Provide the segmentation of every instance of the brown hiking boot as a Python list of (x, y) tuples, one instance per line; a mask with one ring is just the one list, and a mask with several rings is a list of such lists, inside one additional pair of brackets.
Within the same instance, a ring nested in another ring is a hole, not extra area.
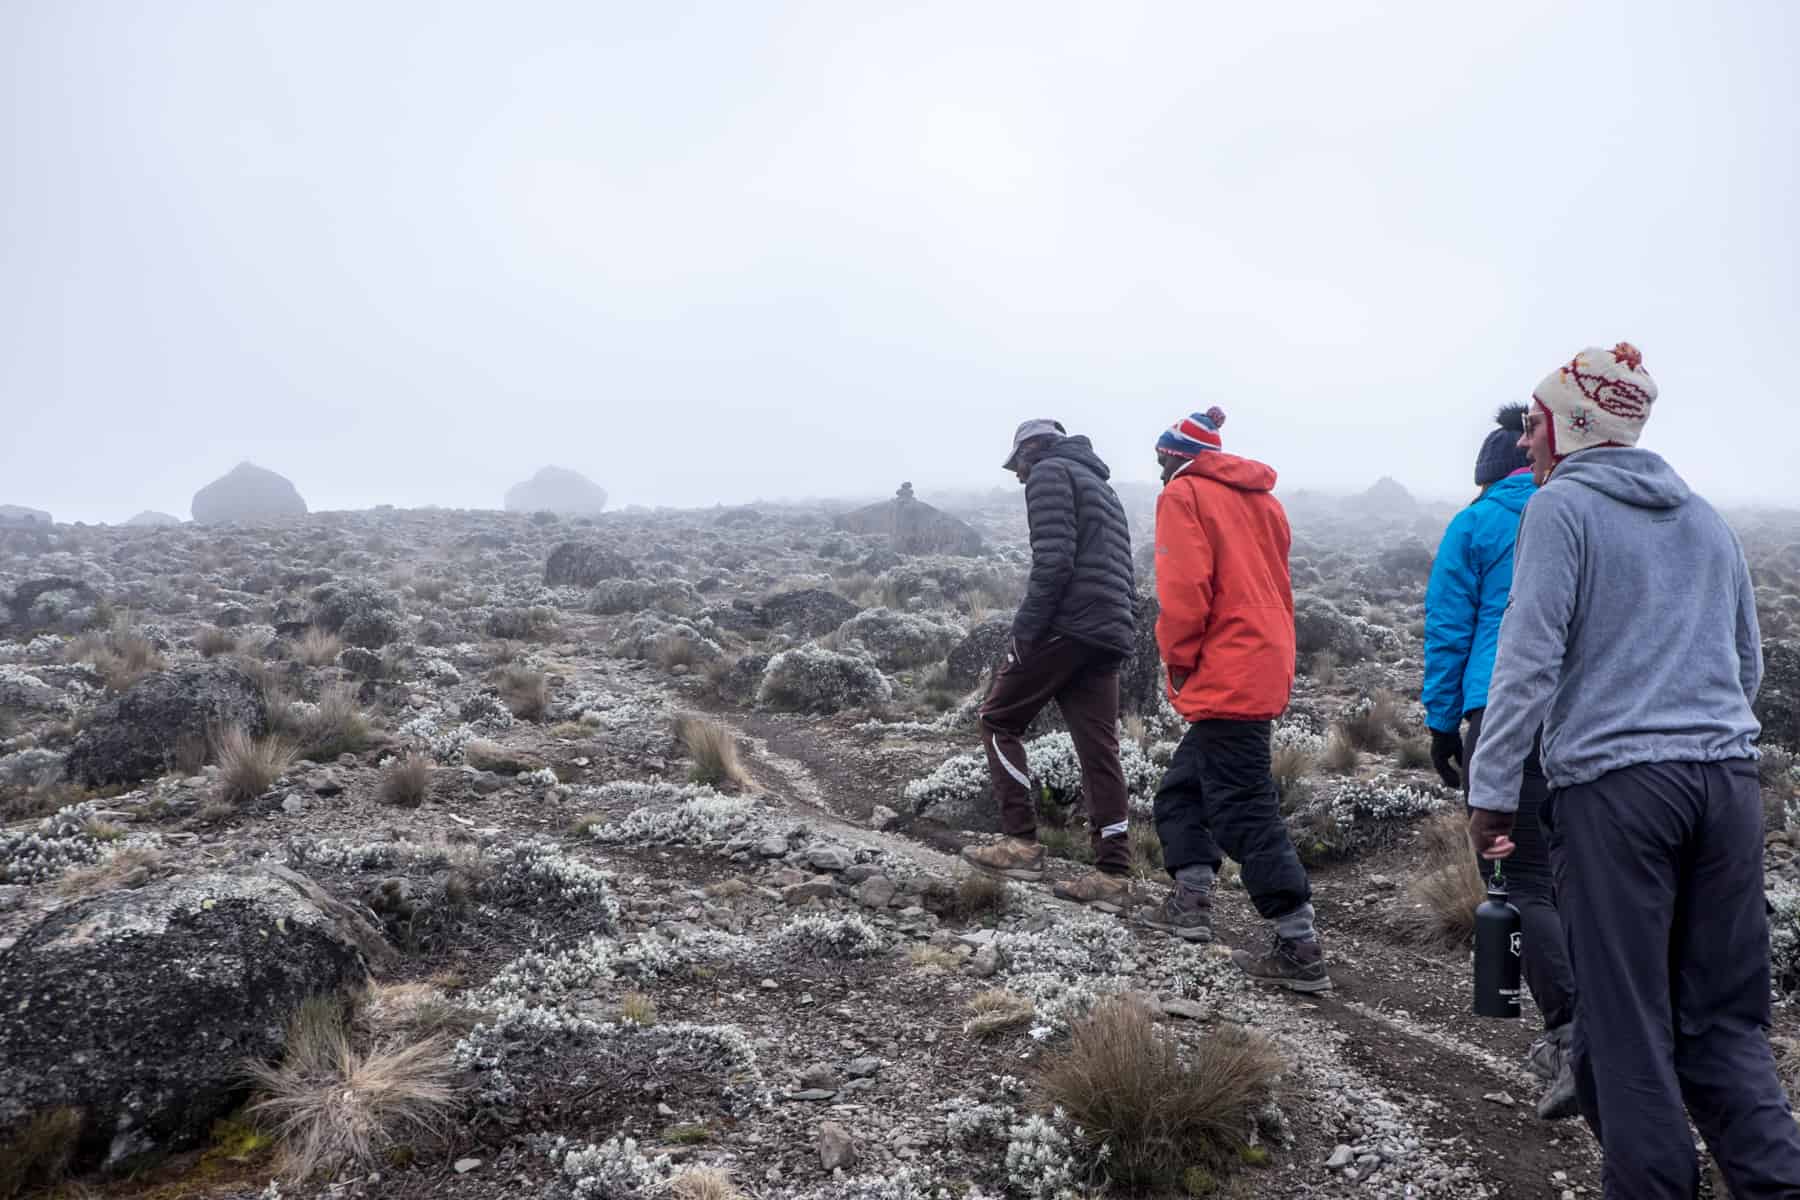
[(1088, 905), (1101, 912), (1115, 914), (1122, 912), (1129, 906), (1133, 894), (1128, 877), (1111, 875), (1094, 869), (1072, 881), (1060, 882), (1053, 887), (1055, 897)]
[(1232, 953), (1232, 962), (1253, 979), (1277, 984), (1300, 993), (1316, 993), (1331, 990), (1332, 984), (1325, 968), (1322, 949), (1317, 940), (1302, 942), (1287, 941), (1276, 935), (1269, 950), (1259, 956), (1241, 948)]
[(1138, 923), (1193, 942), (1209, 942), (1213, 941), (1212, 910), (1210, 898), (1177, 885), (1161, 904), (1139, 908), (1134, 915)]
[(982, 847), (965, 847), (960, 854), (964, 860), (985, 871), (1005, 878), (1029, 882), (1039, 881), (1043, 878), (1045, 854), (1043, 847), (1036, 842), (1008, 836), (993, 845)]

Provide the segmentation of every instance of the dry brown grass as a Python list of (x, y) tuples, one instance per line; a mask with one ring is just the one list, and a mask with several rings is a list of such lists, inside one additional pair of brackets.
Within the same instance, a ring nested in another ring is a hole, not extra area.
[(343, 648), (342, 640), (337, 635), (315, 627), (309, 627), (297, 645), (295, 653), (299, 661), (311, 667), (323, 667), (332, 665)]
[(342, 754), (359, 752), (371, 745), (372, 727), (366, 715), (358, 706), (355, 688), (347, 683), (327, 687), (321, 694), (316, 709), (299, 720), (299, 755), (315, 761), (328, 761)]
[(219, 732), (214, 738), (213, 757), (218, 766), (222, 800), (234, 804), (250, 801), (266, 792), (285, 772), (293, 761), (294, 753), (290, 745), (276, 736), (255, 738), (239, 726)]
[(0, 1200), (7, 1200), (41, 1188), (48, 1189), (61, 1181), (78, 1147), (84, 1122), (81, 1111), (72, 1107), (57, 1107), (40, 1111), (0, 1145)]
[(1467, 824), (1459, 808), (1433, 816), (1421, 829), (1417, 872), (1406, 887), (1410, 904), (1398, 914), (1397, 923), (1410, 938), (1423, 944), (1453, 948), (1468, 945), (1473, 934), (1475, 909), (1485, 900), (1485, 886), (1468, 840)]
[(477, 1010), (466, 1008), (448, 999), (437, 984), (427, 982), (376, 984), (364, 994), (357, 1005), (354, 1020), (358, 1034), (379, 1039), (403, 1036), (409, 1040), (440, 1036), (456, 1038), (465, 1034), (481, 1021), (482, 1014)]
[(934, 879), (929, 885), (924, 896), (925, 905), (938, 916), (965, 922), (989, 915), (996, 916), (1004, 914), (1010, 906), (1011, 896), (1004, 880), (979, 872), (968, 872), (958, 877), (954, 886)]
[(977, 994), (967, 1002), (972, 1015), (964, 1026), (964, 1033), (979, 1038), (988, 1038), (1028, 1023), (1035, 1014), (1035, 1005), (1031, 999), (1002, 989), (988, 989)]
[(433, 767), (431, 759), (416, 753), (409, 753), (384, 771), (379, 787), (379, 797), (383, 803), (410, 808), (417, 808), (423, 803), (429, 792)]
[(670, 1184), (671, 1195), (677, 1200), (743, 1200), (744, 1195), (736, 1186), (729, 1172), (721, 1168), (700, 1166), (686, 1168), (675, 1175)]
[(665, 669), (671, 669), (677, 666), (691, 668), (699, 663), (699, 654), (689, 638), (677, 636), (665, 639), (659, 642), (654, 652), (654, 660)]
[(1159, 877), (1165, 873), (1165, 863), (1163, 847), (1153, 821), (1146, 819), (1133, 819), (1130, 825), (1128, 834), (1131, 851), (1133, 875), (1140, 880)]
[(1268, 1040), (1233, 1025), (1206, 1033), (1184, 1046), (1158, 1032), (1149, 1013), (1140, 1003), (1116, 998), (1102, 1003), (1072, 1029), (1068, 1045), (1046, 1064), (1039, 1081), (1046, 1100), (1062, 1108), (1093, 1142), (1112, 1147), (1103, 1169), (1114, 1183), (1143, 1187), (1173, 1187), (1191, 1167), (1222, 1168), (1239, 1160), (1253, 1111), (1271, 1099), (1284, 1064)]
[(228, 630), (215, 627), (207, 627), (195, 636), (194, 641), (196, 648), (203, 657), (209, 659), (223, 655), (235, 653), (239, 644), (237, 635)]
[(163, 851), (152, 847), (133, 847), (120, 850), (97, 864), (68, 871), (57, 880), (56, 891), (67, 898), (95, 895), (126, 886), (140, 886), (150, 878), (163, 861)]
[(1316, 754), (1296, 745), (1287, 744), (1273, 748), (1271, 756), (1271, 772), (1280, 790), (1284, 796), (1298, 785), (1303, 783), (1318, 769), (1319, 759)]
[(1338, 726), (1356, 748), (1371, 752), (1383, 752), (1391, 746), (1400, 720), (1399, 704), (1393, 695), (1384, 690), (1375, 692), (1366, 707), (1359, 703), (1341, 719)]
[(549, 704), (549, 684), (545, 673), (514, 665), (503, 668), (497, 673), (496, 681), (501, 697), (516, 718), (533, 722), (542, 721)]
[(290, 1023), (285, 1058), (279, 1066), (252, 1062), (245, 1069), (260, 1091), (250, 1113), (270, 1123), (280, 1143), (285, 1171), (297, 1180), (349, 1166), (372, 1167), (380, 1163), (380, 1156), (412, 1135), (430, 1139), (440, 1133), (457, 1098), (449, 1040), (439, 1038), (358, 1046), (341, 1001), (321, 996), (305, 1002)]
[(735, 737), (730, 729), (715, 720), (687, 714), (676, 721), (676, 733), (694, 763), (689, 773), (691, 781), (715, 787), (743, 788), (749, 786), (749, 777), (740, 760)]
[(643, 1026), (655, 1025), (657, 1013), (653, 1000), (647, 995), (640, 992), (632, 991), (624, 994), (620, 999), (619, 1014), (621, 1022)]
[(916, 969), (928, 972), (948, 972), (960, 965), (961, 959), (952, 951), (944, 947), (920, 943), (908, 944), (905, 952), (909, 963)]
[(1431, 767), (1431, 746), (1428, 738), (1420, 737), (1413, 737), (1400, 740), (1395, 751), (1396, 765), (1403, 769), (1423, 769)]
[(163, 670), (167, 665), (153, 643), (132, 628), (127, 618), (118, 617), (105, 632), (88, 632), (75, 639), (65, 651), (65, 661), (88, 663), (96, 669), (110, 692), (122, 692), (147, 675)]
[(1354, 772), (1361, 763), (1361, 754), (1356, 744), (1341, 727), (1334, 725), (1329, 732), (1324, 753), (1321, 760), (1323, 766), (1328, 770), (1342, 774)]

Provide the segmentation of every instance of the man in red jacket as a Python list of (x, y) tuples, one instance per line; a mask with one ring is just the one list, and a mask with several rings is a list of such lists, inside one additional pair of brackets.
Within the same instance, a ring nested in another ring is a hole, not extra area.
[(1219, 432), (1226, 415), (1216, 407), (1178, 421), (1156, 444), (1164, 482), (1156, 510), (1156, 580), (1160, 611), (1156, 632), (1171, 703), (1190, 724), (1155, 797), (1154, 816), (1174, 889), (1162, 905), (1138, 912), (1143, 923), (1194, 942), (1213, 940), (1211, 888), (1225, 852), (1241, 864), (1243, 882), (1259, 913), (1276, 925), (1273, 943), (1264, 954), (1235, 950), (1232, 961), (1250, 976), (1306, 993), (1331, 988), (1313, 923), (1310, 884), (1280, 814), (1278, 793), (1271, 771), (1271, 723), (1287, 706), (1295, 668), (1295, 637), (1288, 555), (1291, 537), (1284, 511), (1272, 494), (1277, 474), (1262, 463), (1224, 453)]

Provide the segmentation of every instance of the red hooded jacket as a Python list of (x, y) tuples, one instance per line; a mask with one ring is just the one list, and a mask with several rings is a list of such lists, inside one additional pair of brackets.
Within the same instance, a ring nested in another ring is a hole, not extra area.
[(1277, 474), (1265, 464), (1220, 452), (1206, 452), (1178, 471), (1159, 494), (1156, 513), (1156, 580), (1160, 611), (1156, 628), (1160, 656), (1171, 675), (1187, 674), (1179, 691), (1170, 679), (1167, 692), (1175, 709), (1189, 722), (1207, 719), (1272, 720), (1287, 708), (1295, 670), (1295, 632), (1288, 558), (1291, 536), (1284, 510), (1272, 494)]

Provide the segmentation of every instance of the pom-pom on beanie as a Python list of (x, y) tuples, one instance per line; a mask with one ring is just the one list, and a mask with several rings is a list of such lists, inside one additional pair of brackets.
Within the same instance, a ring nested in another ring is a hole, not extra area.
[(1193, 413), (1175, 423), (1159, 437), (1156, 446), (1157, 454), (1191, 460), (1208, 451), (1218, 451), (1222, 449), (1220, 430), (1226, 419), (1224, 411), (1216, 405), (1203, 412)]
[(1476, 486), (1484, 488), (1493, 483), (1529, 466), (1528, 455), (1518, 445), (1524, 426), (1524, 418), (1528, 410), (1524, 403), (1503, 406), (1496, 414), (1495, 420), (1498, 427), (1486, 436), (1475, 463), (1474, 480)]

